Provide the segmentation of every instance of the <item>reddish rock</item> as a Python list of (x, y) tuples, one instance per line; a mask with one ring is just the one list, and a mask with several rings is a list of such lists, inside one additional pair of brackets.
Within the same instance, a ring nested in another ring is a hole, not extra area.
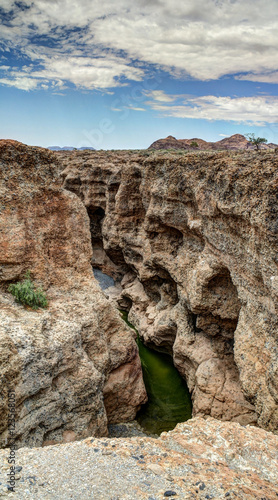
[[(111, 412), (112, 421), (133, 419), (146, 397), (134, 334), (122, 321), (117, 310), (108, 303), (93, 276), (91, 265), (92, 250), (89, 220), (85, 207), (76, 195), (63, 189), (60, 174), (61, 167), (55, 155), (49, 151), (41, 148), (29, 147), (15, 141), (0, 141), (0, 169), (1, 173), (0, 202), (0, 370), (2, 397), (0, 403), (0, 432), (1, 446), (8, 445), (8, 391), (14, 391), (16, 403), (16, 430), (14, 435), (17, 446), (34, 446), (83, 438), (90, 435), (106, 435)], [(22, 279), (29, 269), (32, 279), (45, 290), (49, 300), (49, 309), (35, 311), (17, 304), (8, 290), (9, 283)], [(115, 378), (115, 373), (126, 366), (130, 367), (124, 380)], [(105, 408), (103, 401), (104, 386), (111, 405)]]
[[(168, 138), (160, 139), (152, 143), (148, 149), (162, 150), (165, 149), (182, 149), (191, 151), (218, 150), (218, 151), (225, 150), (232, 150), (236, 151), (243, 150), (254, 150), (255, 148), (243, 135), (239, 134), (235, 134), (230, 137), (225, 138), (219, 141), (213, 142), (208, 142), (198, 138), (186, 139), (177, 139), (172, 136), (166, 137)], [(277, 144), (270, 143), (268, 144), (261, 144), (259, 149), (265, 150), (278, 148)]]
[(129, 318), (149, 346), (172, 353), (176, 367), (187, 381), (193, 400), (193, 414), (244, 423), (255, 423), (270, 430), (278, 430), (277, 339), (277, 308), (278, 286), (277, 259), (277, 210), (278, 156), (273, 152), (205, 152), (180, 155), (176, 153), (152, 153), (146, 158), (145, 153), (110, 152), (64, 155), (64, 169), (65, 188), (78, 194), (87, 208), (93, 230), (93, 262), (121, 280), (122, 291), (117, 302), (129, 312)]

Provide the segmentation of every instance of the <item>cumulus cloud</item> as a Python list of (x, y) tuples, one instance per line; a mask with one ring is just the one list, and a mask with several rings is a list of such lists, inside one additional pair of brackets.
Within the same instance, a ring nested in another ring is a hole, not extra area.
[(115, 57), (105, 57), (93, 58), (78, 56), (74, 56), (64, 57), (59, 56), (52, 58), (48, 57), (44, 58), (44, 70), (33, 71), (33, 76), (45, 79), (53, 79), (56, 81), (70, 81), (78, 88), (95, 89), (93, 88), (104, 89), (118, 86), (120, 83), (119, 79), (123, 77), (130, 80), (139, 81), (143, 75), (143, 70), (127, 65), (124, 59)]
[[(168, 105), (162, 104), (155, 100), (145, 102), (154, 110), (160, 112), (164, 116), (182, 118), (213, 120), (222, 120), (240, 122), (250, 124), (263, 126), (267, 123), (274, 123), (278, 122), (278, 97), (274, 96), (238, 97), (218, 97), (210, 95), (208, 96), (189, 96), (180, 103), (176, 103), (172, 105)], [(176, 96), (177, 101), (180, 96)]]
[[(124, 80), (129, 79), (135, 81), (140, 81), (144, 74), (143, 70), (127, 64), (126, 60), (122, 58), (112, 56), (100, 57), (83, 57), (82, 55), (76, 56), (65, 56), (54, 54), (52, 58), (48, 55), (40, 54), (40, 64), (42, 68), (37, 69), (34, 64), (22, 67), (20, 71), (6, 66), (2, 67), (7, 76), (4, 78), (0, 79), (1, 83), (26, 90), (32, 89), (38, 87), (44, 88), (46, 86), (64, 88), (66, 82), (70, 82), (78, 88), (91, 89), (103, 89), (125, 85)], [(30, 86), (25, 87), (21, 86), (21, 80), (30, 78)]]
[[(278, 0), (244, 0), (195, 0), (193, 4), (192, 0), (155, 0), (151, 1), (139, 0), (132, 2), (125, 0), (93, 0), (24, 0), (17, 2), (1, 0), (0, 14), (2, 18), (1, 29), (2, 48), (8, 51), (15, 51), (18, 57), (26, 58), (30, 70), (21, 78), (30, 78), (39, 85), (51, 85), (52, 78), (64, 85), (69, 82), (79, 87), (104, 89), (124, 85), (126, 80), (139, 80), (144, 78), (144, 66), (148, 65), (165, 70), (177, 77), (183, 76), (204, 80), (217, 79), (224, 75), (236, 75), (237, 79), (276, 83), (278, 70), (277, 48), (278, 44)], [(2, 79), (2, 83), (18, 86), (20, 81), (7, 70), (7, 74)]]

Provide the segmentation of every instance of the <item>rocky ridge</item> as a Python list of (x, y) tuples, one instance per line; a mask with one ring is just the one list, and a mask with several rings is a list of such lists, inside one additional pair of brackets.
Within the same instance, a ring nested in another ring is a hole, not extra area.
[(277, 329), (277, 206), (278, 158), (276, 153), (236, 152), (206, 152), (195, 154), (154, 153), (149, 155), (105, 152), (71, 154), (64, 157), (64, 188), (78, 195), (87, 209), (90, 219), (93, 250), (92, 264), (118, 280), (116, 301), (120, 307), (129, 310), (129, 319), (136, 327), (145, 343), (155, 348), (171, 353), (177, 368), (187, 381), (193, 400), (193, 414), (248, 424), (252, 423), (273, 431), (278, 429), (278, 386), (277, 382), (278, 358)]
[[(177, 139), (171, 135), (163, 139), (156, 140), (150, 145), (148, 149), (162, 150), (173, 149), (181, 150), (202, 151), (207, 151), (232, 150), (236, 151), (243, 150), (254, 150), (255, 148), (243, 135), (239, 134), (235, 134), (230, 137), (226, 137), (220, 141), (212, 142), (208, 142), (202, 139), (197, 138), (187, 139)], [(273, 143), (266, 144), (261, 144), (260, 147), (261, 150), (266, 150), (278, 148), (278, 145)]]
[[(29, 147), (15, 141), (0, 141), (0, 163), (1, 173), (0, 202), (0, 369), (1, 390), (0, 411), (0, 442), (2, 447), (9, 445), (8, 416), (8, 392), (14, 391), (16, 403), (16, 429), (13, 436), (17, 446), (37, 446), (60, 442), (66, 442), (92, 435), (107, 435), (107, 424), (125, 420), (132, 420), (146, 397), (138, 351), (133, 332), (126, 326), (115, 309), (105, 298), (93, 276), (91, 265), (92, 250), (88, 213), (78, 197), (62, 188), (60, 174), (61, 167), (54, 154), (41, 148)], [(7, 291), (8, 284), (22, 279), (28, 269), (32, 277), (46, 291), (49, 301), (49, 309), (34, 311), (15, 303), (14, 299)]]

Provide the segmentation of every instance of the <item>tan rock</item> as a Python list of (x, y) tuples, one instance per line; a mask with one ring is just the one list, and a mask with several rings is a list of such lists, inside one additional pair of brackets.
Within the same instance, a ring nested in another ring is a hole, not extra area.
[[(277, 205), (278, 155), (270, 152), (244, 152), (239, 153), (223, 152), (207, 152), (183, 155), (154, 153), (150, 155), (102, 152), (61, 154), (65, 168), (63, 174), (65, 188), (76, 192), (84, 202), (90, 216), (91, 227), (98, 227), (92, 238), (94, 251), (101, 247), (105, 258), (97, 266), (106, 268), (105, 259), (113, 260), (115, 276), (121, 281), (123, 289), (118, 303), (130, 310), (129, 317), (147, 344), (172, 353), (176, 366), (187, 382), (193, 398), (193, 415), (215, 415), (217, 418), (245, 423), (254, 422), (270, 430), (278, 429), (277, 368), (278, 351), (277, 340)], [(234, 136), (232, 143), (242, 139)], [(97, 219), (100, 208), (102, 219)]]
[(0, 450), (0, 496), (23, 499), (32, 498), (55, 498), (63, 500), (78, 495), (104, 500), (114, 498), (116, 494), (120, 499), (139, 500), (154, 498), (162, 500), (169, 491), (174, 492), (173, 498), (190, 499), (205, 499), (210, 497), (219, 500), (233, 499), (248, 500), (276, 499), (278, 494), (277, 481), (278, 459), (277, 461), (278, 436), (255, 427), (249, 426), (243, 427), (237, 423), (223, 422), (212, 419), (195, 418), (185, 423), (180, 424), (171, 432), (163, 433), (159, 439), (134, 437), (130, 438), (90, 438), (82, 441), (30, 450), (25, 448), (17, 451), (17, 462), (23, 469), (15, 475), (22, 480), (16, 482), (15, 492), (7, 491), (7, 450)]
[[(108, 302), (94, 279), (90, 262), (92, 251), (88, 214), (76, 195), (62, 189), (57, 158), (47, 150), (29, 147), (10, 141), (0, 141), (0, 165), (1, 171), (0, 206), (0, 365), (1, 395), (0, 406), (0, 438), (1, 446), (9, 445), (8, 416), (8, 391), (14, 391), (16, 404), (16, 426), (14, 436), (17, 446), (34, 446), (83, 438), (90, 435), (106, 435), (110, 417), (113, 422), (133, 419), (140, 405), (146, 399), (137, 347), (134, 338), (134, 334), (122, 321), (117, 310)], [(32, 278), (45, 289), (49, 300), (49, 309), (35, 311), (18, 304), (7, 290), (8, 284), (22, 278), (27, 269), (31, 271)], [(103, 398), (105, 383), (105, 394), (111, 405), (105, 408)], [(115, 377), (122, 367), (126, 377)]]

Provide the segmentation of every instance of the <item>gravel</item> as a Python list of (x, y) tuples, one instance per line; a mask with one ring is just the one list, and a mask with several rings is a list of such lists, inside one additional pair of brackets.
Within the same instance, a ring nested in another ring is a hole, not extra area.
[[(178, 425), (175, 430), (162, 434), (159, 438), (141, 437), (88, 438), (82, 441), (39, 448), (23, 448), (16, 451), (16, 477), (14, 491), (8, 490), (7, 478), (10, 468), (7, 449), (0, 450), (0, 497), (21, 500), (44, 500), (48, 499), (69, 500), (162, 500), (169, 498), (188, 500), (200, 499), (231, 500), (278, 500), (277, 477), (277, 458), (278, 440), (276, 435), (251, 427), (244, 428), (237, 424), (210, 419), (204, 420), (196, 418), (188, 422)], [(124, 431), (118, 426), (118, 434)]]

